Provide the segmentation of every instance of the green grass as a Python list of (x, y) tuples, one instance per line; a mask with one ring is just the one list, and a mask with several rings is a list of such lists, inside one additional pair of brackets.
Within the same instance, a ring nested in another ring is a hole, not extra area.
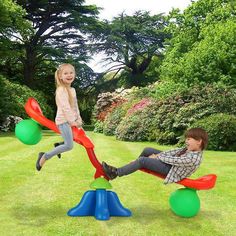
[[(50, 132), (44, 132), (44, 136), (41, 142), (34, 146), (28, 146), (20, 143), (12, 134), (0, 135), (0, 235), (6, 236), (15, 235), (93, 235), (150, 235), (166, 236), (185, 235), (224, 236), (236, 235), (236, 200), (235, 181), (236, 153), (232, 152), (218, 152), (206, 151), (202, 165), (192, 178), (196, 178), (205, 174), (214, 173), (218, 175), (216, 187), (211, 190), (198, 192), (201, 202), (201, 209), (198, 215), (189, 219), (176, 216), (170, 210), (168, 200), (170, 194), (181, 186), (176, 184), (164, 185), (160, 179), (139, 171), (131, 175), (112, 181), (113, 190), (117, 193), (123, 205), (132, 211), (133, 217), (113, 217), (108, 221), (99, 221), (92, 217), (68, 217), (65, 213), (79, 202), (84, 192), (88, 190), (93, 179), (94, 169), (89, 161), (85, 150), (82, 146), (75, 144), (75, 148), (70, 152), (63, 154), (62, 159), (54, 158), (47, 162), (40, 172), (35, 171), (35, 163), (38, 151), (46, 151), (51, 149), (54, 142), (60, 140), (60, 137)], [(143, 148), (147, 146), (163, 149), (169, 149), (170, 147), (162, 147), (152, 143), (123, 142), (115, 140), (115, 138), (87, 132), (95, 144), (95, 152), (100, 161), (104, 160), (113, 165), (120, 166), (136, 158)]]

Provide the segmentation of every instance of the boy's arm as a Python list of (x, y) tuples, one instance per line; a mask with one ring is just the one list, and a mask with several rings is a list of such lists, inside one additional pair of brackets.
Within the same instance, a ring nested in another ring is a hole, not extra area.
[(167, 155), (164, 153), (160, 153), (160, 155), (158, 157), (160, 160), (168, 164), (170, 164), (176, 166), (191, 166), (197, 162), (200, 162), (202, 154), (201, 152), (187, 152), (187, 153), (179, 157), (172, 155)]
[(178, 148), (176, 149), (171, 150), (167, 151), (164, 151), (157, 154), (153, 154), (148, 157), (153, 158), (160, 157), (158, 156), (162, 153), (166, 155), (176, 155), (179, 151), (183, 149), (184, 148)]

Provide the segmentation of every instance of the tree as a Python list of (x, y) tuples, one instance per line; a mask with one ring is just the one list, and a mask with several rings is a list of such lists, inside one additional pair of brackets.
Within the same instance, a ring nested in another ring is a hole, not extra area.
[(116, 63), (110, 67), (107, 72), (114, 71), (114, 69), (117, 73), (123, 69), (128, 73), (130, 85), (141, 85), (143, 81), (147, 82), (144, 74), (151, 62), (154, 55), (160, 56), (163, 52), (165, 39), (169, 37), (165, 30), (167, 23), (163, 15), (161, 14), (152, 16), (147, 12), (138, 11), (133, 16), (129, 16), (123, 13), (113, 19), (111, 22), (105, 20), (101, 25), (100, 30), (94, 32), (92, 39), (95, 41), (94, 50), (97, 53), (102, 52), (106, 54), (105, 61), (109, 63)]
[(235, 85), (236, 79), (236, 64), (235, 60), (236, 46), (236, 23), (235, 19), (236, 13), (236, 7), (234, 2), (229, 0), (200, 0), (195, 2), (188, 8), (182, 14), (174, 10), (170, 16), (173, 23), (171, 29), (173, 36), (170, 42), (165, 58), (161, 67), (161, 74), (160, 76), (162, 80), (173, 80), (176, 82), (183, 82), (189, 85), (197, 83), (209, 83), (220, 82), (229, 85)]
[(31, 30), (31, 26), (28, 21), (24, 19), (25, 11), (21, 7), (10, 0), (2, 0), (0, 3), (0, 55), (1, 59), (0, 64), (0, 69), (1, 73), (11, 77), (18, 73), (16, 73), (15, 68), (18, 62), (19, 57), (23, 55), (23, 51), (17, 49), (19, 41), (19, 35), (24, 35)]
[[(56, 0), (50, 0), (46, 1), (42, 0), (34, 0), (30, 1), (18, 0), (15, 2), (26, 11), (25, 18), (31, 26), (28, 30), (14, 32), (10, 35), (5, 31), (0, 34), (9, 41), (15, 52), (19, 57), (20, 65), (23, 65), (24, 83), (31, 87), (35, 87), (36, 82), (35, 78), (39, 75), (46, 77), (48, 73), (41, 65), (46, 63), (49, 66), (51, 62), (58, 61), (64, 61), (69, 58), (71, 60), (84, 61), (88, 60), (86, 41), (85, 35), (90, 29), (96, 25), (96, 17), (98, 13), (98, 8), (93, 5), (88, 6), (84, 5), (85, 0), (66, 0), (62, 1)], [(9, 57), (5, 57), (5, 64), (9, 61)]]

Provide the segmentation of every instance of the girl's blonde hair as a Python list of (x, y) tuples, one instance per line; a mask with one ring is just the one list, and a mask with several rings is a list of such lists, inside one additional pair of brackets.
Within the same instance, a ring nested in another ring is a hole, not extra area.
[(69, 98), (69, 102), (72, 107), (73, 101), (73, 97), (69, 87), (67, 86), (66, 85), (61, 78), (62, 73), (64, 68), (67, 67), (71, 67), (74, 71), (75, 73), (75, 69), (74, 66), (68, 63), (63, 63), (65, 64), (61, 64), (57, 69), (55, 73), (55, 78), (56, 88), (61, 87), (65, 88), (67, 91)]

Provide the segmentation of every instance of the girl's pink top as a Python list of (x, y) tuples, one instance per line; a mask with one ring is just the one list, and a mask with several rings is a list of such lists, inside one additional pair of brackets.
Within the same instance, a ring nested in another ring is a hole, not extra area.
[(74, 122), (76, 122), (78, 127), (81, 127), (82, 125), (82, 120), (80, 114), (79, 108), (78, 107), (78, 103), (76, 95), (76, 92), (74, 88), (70, 88), (73, 99), (73, 103), (72, 106), (70, 105), (69, 100), (69, 96), (66, 88), (62, 87), (58, 87), (56, 90), (56, 99), (57, 111), (55, 121), (56, 125), (59, 125), (67, 122), (70, 124)]

